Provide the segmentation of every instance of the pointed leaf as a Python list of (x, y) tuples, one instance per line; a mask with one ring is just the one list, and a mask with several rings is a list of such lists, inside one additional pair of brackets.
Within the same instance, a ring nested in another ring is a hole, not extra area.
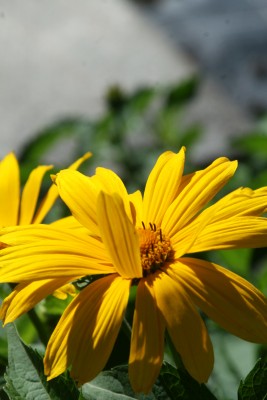
[(73, 381), (62, 376), (48, 383), (43, 372), (43, 362), (41, 356), (34, 350), (23, 343), (20, 339), (14, 324), (9, 324), (6, 326), (8, 341), (8, 355), (9, 365), (5, 376), (6, 384), (4, 388), (5, 391), (12, 400), (59, 400), (63, 399), (74, 400), (78, 400), (79, 396), (79, 391), (75, 386)]

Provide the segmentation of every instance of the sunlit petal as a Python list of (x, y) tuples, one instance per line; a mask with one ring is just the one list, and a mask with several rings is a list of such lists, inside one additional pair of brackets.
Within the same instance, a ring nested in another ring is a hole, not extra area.
[[(56, 185), (52, 184), (47, 193), (42, 200), (39, 207), (38, 208), (33, 219), (33, 223), (37, 224), (42, 222), (45, 217), (52, 207), (59, 195)], [(88, 152), (84, 154), (84, 155), (69, 166), (69, 169), (75, 170), (78, 169), (81, 164), (89, 158), (91, 157), (92, 153)]]
[(57, 175), (55, 180), (60, 196), (70, 209), (74, 217), (85, 227), (89, 230), (99, 235), (99, 228), (96, 219), (96, 201), (99, 191), (97, 187), (90, 178), (85, 176), (77, 171), (69, 170), (62, 170)]
[(11, 294), (3, 301), (1, 309), (0, 317), (3, 321), (5, 325), (6, 324), (13, 321), (23, 314), (27, 312), (43, 299), (54, 292), (56, 290), (62, 285), (64, 285), (69, 281), (69, 277), (63, 277), (58, 279), (40, 280), (27, 283), (26, 282), (18, 284), (13, 290)]
[(68, 216), (55, 221), (50, 224), (50, 226), (57, 228), (64, 229), (70, 229), (80, 233), (84, 235), (88, 235), (92, 233), (90, 232), (82, 225), (72, 216)]
[(9, 153), (0, 163), (0, 194), (1, 192), (0, 201), (0, 227), (5, 226), (9, 226), (18, 224), (18, 217), (20, 197), (20, 177), (19, 166), (16, 158), (13, 153)]
[(46, 172), (50, 170), (53, 167), (51, 166), (40, 166), (32, 170), (25, 185), (22, 193), (21, 200), (20, 213), (19, 224), (23, 225), (32, 223), (33, 218), (35, 211), (42, 182), (44, 176)]
[[(7, 236), (9, 244), (14, 236), (15, 241), (22, 243), (25, 241), (25, 244), (15, 245), (9, 246), (1, 250), (0, 282), (15, 282), (35, 280), (60, 278), (63, 276), (69, 277), (71, 281), (76, 276), (83, 276), (93, 274), (102, 274), (115, 272), (115, 268), (111, 265), (111, 261), (102, 242), (92, 237), (84, 237), (80, 235), (76, 235), (68, 230), (53, 229), (47, 226), (33, 225), (27, 230), (23, 229)], [(33, 241), (28, 239), (35, 236), (31, 233), (27, 238), (27, 232), (33, 232), (39, 235), (40, 240), (34, 239)], [(49, 232), (51, 236), (48, 239)], [(25, 238), (23, 234), (25, 231)]]
[(267, 247), (267, 222), (266, 218), (254, 217), (246, 218), (248, 217), (233, 217), (233, 218), (216, 222), (214, 224), (206, 225), (204, 229), (200, 232), (190, 250), (191, 253), (209, 250), (244, 248), (254, 248)]
[(173, 279), (166, 274), (158, 273), (151, 279), (154, 288), (156, 300), (165, 322), (172, 341), (176, 349), (181, 356), (184, 365), (188, 372), (199, 382), (207, 382), (213, 367), (213, 350), (211, 342), (205, 326), (195, 307), (192, 303), (185, 289), (178, 279)]
[(158, 159), (148, 178), (146, 185), (144, 194), (143, 215), (144, 222), (147, 226), (150, 223), (154, 223), (158, 226), (160, 226), (165, 212), (169, 206), (173, 201), (178, 193), (178, 189), (180, 184), (184, 166), (185, 154), (185, 149), (183, 146), (178, 154), (167, 152), (163, 153)]
[(196, 173), (194, 175), (184, 187), (175, 200), (168, 209), (162, 221), (162, 228), (167, 235), (173, 236), (201, 210), (218, 192), (228, 181), (233, 175), (237, 166), (237, 162), (231, 162), (225, 158), (220, 158), (215, 161), (207, 168)]
[(128, 300), (131, 281), (122, 279), (115, 274), (98, 280), (88, 286), (77, 295), (65, 311), (60, 320), (49, 341), (44, 361), (45, 367), (45, 373), (50, 380), (62, 373), (68, 366), (72, 366), (71, 373), (72, 377), (81, 384), (93, 379), (104, 367), (112, 350), (120, 328), (124, 315)]
[(130, 206), (128, 195), (126, 188), (122, 181), (117, 174), (110, 170), (105, 168), (98, 167), (96, 170), (96, 175), (91, 178), (95, 184), (96, 181), (98, 186), (99, 184), (99, 188), (106, 193), (113, 195), (113, 194), (117, 193), (122, 200), (123, 200), (124, 208), (129, 219), (131, 220), (132, 216)]
[(138, 284), (133, 323), (130, 355), (129, 362), (129, 377), (133, 388), (135, 392), (141, 392), (148, 393), (151, 389), (155, 381), (159, 374), (162, 363), (164, 348), (164, 336), (165, 324), (162, 316), (157, 308), (153, 287), (149, 285), (146, 281), (142, 280)]
[(135, 230), (134, 225), (130, 221), (124, 209), (124, 203), (118, 195), (111, 196), (103, 192), (99, 194), (97, 213), (99, 226), (101, 233), (101, 237), (106, 248), (108, 249), (110, 256), (117, 271), (122, 277), (131, 278), (137, 278), (142, 276), (141, 260), (139, 246), (139, 239)]
[(139, 190), (129, 195), (128, 194), (128, 199), (129, 199), (132, 216), (133, 225), (141, 227), (142, 226), (143, 216), (143, 203), (142, 194)]
[(262, 343), (267, 343), (267, 300), (260, 291), (247, 281), (234, 273), (215, 264), (202, 260), (190, 258), (183, 258), (170, 269), (171, 273), (181, 282), (190, 296), (197, 306), (211, 318), (225, 329), (233, 334), (251, 342)]
[(54, 291), (53, 291), (52, 295), (57, 298), (61, 300), (63, 300), (67, 299), (68, 296), (72, 296), (72, 297), (76, 296), (77, 292), (74, 285), (70, 283), (66, 283), (68, 284), (65, 284)]

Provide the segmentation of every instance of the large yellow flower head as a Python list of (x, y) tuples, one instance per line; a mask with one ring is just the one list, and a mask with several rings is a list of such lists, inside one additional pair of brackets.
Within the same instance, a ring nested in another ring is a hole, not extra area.
[(55, 291), (65, 278), (71, 281), (83, 276), (97, 274), (103, 276), (86, 286), (67, 307), (49, 341), (45, 357), (45, 372), (51, 380), (71, 365), (71, 374), (80, 384), (93, 379), (104, 367), (109, 357), (120, 329), (128, 301), (130, 286), (137, 285), (135, 310), (133, 319), (129, 363), (129, 375), (134, 391), (149, 392), (159, 373), (164, 353), (164, 334), (166, 329), (189, 374), (200, 382), (206, 382), (213, 368), (213, 348), (204, 323), (198, 312), (198, 308), (228, 331), (246, 340), (254, 342), (267, 342), (267, 300), (253, 285), (235, 274), (213, 263), (185, 255), (209, 250), (248, 247), (262, 247), (267, 245), (267, 220), (259, 216), (267, 209), (267, 188), (255, 190), (240, 188), (226, 196), (210, 207), (203, 209), (234, 174), (238, 163), (220, 157), (205, 169), (183, 176), (185, 152), (183, 147), (179, 153), (165, 152), (158, 159), (148, 178), (143, 196), (139, 191), (129, 195), (119, 177), (109, 169), (97, 168), (95, 176), (87, 177), (75, 171), (63, 170), (56, 176), (55, 181), (61, 197), (69, 207), (75, 218), (88, 232), (65, 230), (56, 227), (36, 225), (22, 228), (2, 230), (3, 240), (10, 245), (2, 251), (0, 277), (0, 282), (32, 282), (36, 290), (30, 291), (24, 288), (13, 293), (3, 304), (2, 317), (5, 323), (11, 322), (46, 295), (49, 287), (37, 283), (44, 279), (50, 279)]

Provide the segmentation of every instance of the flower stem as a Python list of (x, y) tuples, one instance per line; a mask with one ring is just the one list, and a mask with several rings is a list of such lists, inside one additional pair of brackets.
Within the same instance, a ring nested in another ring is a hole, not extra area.
[(132, 330), (131, 326), (128, 322), (126, 318), (124, 317), (122, 325), (122, 329), (130, 341), (131, 337)]

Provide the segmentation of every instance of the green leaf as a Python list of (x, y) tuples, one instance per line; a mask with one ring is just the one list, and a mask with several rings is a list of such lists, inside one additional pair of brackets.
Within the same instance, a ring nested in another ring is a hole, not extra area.
[(90, 122), (79, 118), (71, 118), (62, 120), (55, 123), (50, 126), (45, 128), (36, 134), (36, 136), (27, 143), (22, 152), (20, 156), (20, 161), (29, 163), (38, 164), (39, 161), (44, 155), (47, 152), (60, 140), (72, 137), (79, 134), (85, 130), (89, 130), (91, 126)]
[(238, 391), (238, 400), (267, 400), (267, 364), (260, 359), (256, 364), (252, 370), (247, 376), (244, 381), (241, 381)]
[(23, 343), (20, 339), (14, 324), (9, 324), (6, 326), (8, 341), (8, 355), (9, 365), (5, 376), (6, 384), (4, 388), (5, 391), (12, 400), (59, 400), (63, 399), (74, 400), (78, 400), (79, 396), (79, 391), (75, 386), (73, 381), (63, 376), (48, 382), (43, 372), (43, 362), (41, 356), (34, 350)]
[(200, 384), (196, 381), (188, 374), (186, 370), (182, 369), (178, 370), (170, 364), (164, 363), (161, 370), (160, 377), (160, 382), (168, 394), (169, 398), (173, 400), (212, 400), (216, 400), (216, 398), (209, 390), (204, 384)]
[(219, 264), (227, 268), (228, 267), (234, 272), (238, 274), (247, 279), (251, 279), (250, 272), (252, 253), (252, 249), (233, 249), (229, 250), (222, 250), (214, 251), (210, 252), (209, 257), (210, 260)]
[(244, 150), (249, 153), (253, 154), (254, 153), (265, 156), (267, 155), (267, 137), (265, 133), (252, 132), (251, 134), (241, 138), (239, 138), (235, 141), (234, 142), (235, 146), (238, 146), (238, 148)]
[(190, 78), (178, 83), (175, 87), (175, 85), (172, 86), (167, 94), (166, 101), (166, 106), (174, 106), (181, 105), (187, 102), (193, 98), (196, 94), (198, 89), (199, 83), (199, 78), (196, 76), (194, 76)]
[(148, 400), (202, 400), (217, 400), (214, 396), (204, 384), (200, 384), (193, 379), (187, 372), (182, 370), (177, 371), (171, 364), (164, 363), (161, 370), (160, 376), (153, 387), (151, 392), (147, 395), (134, 393), (130, 384), (127, 371), (127, 366), (123, 366), (117, 367), (109, 371), (104, 371), (96, 378), (89, 383), (83, 385), (81, 391), (82, 395), (85, 400), (127, 400), (131, 399)]
[(134, 393), (131, 387), (128, 376), (128, 366), (119, 366), (109, 371), (105, 371), (100, 374), (93, 380), (89, 383), (84, 384), (81, 389), (82, 399), (87, 400), (128, 400), (132, 399), (145, 400), (172, 400), (168, 396), (166, 392), (158, 383), (154, 385), (151, 393), (147, 395), (143, 394), (138, 394)]

